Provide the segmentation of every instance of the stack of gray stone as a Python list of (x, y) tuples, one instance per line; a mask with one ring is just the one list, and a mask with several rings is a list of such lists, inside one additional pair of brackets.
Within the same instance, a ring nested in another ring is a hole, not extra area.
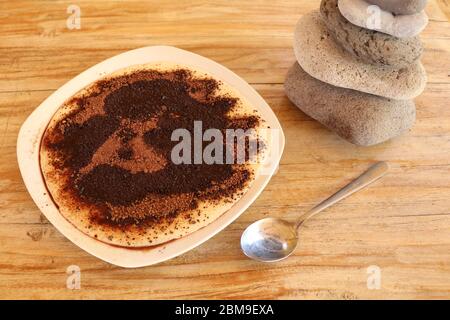
[(366, 146), (377, 144), (392, 138), (411, 128), (415, 120), (416, 109), (413, 99), (423, 92), (426, 82), (426, 73), (420, 61), (423, 50), (423, 45), (418, 36), (428, 23), (428, 18), (424, 10), (427, 0), (366, 0), (322, 0), (320, 11), (315, 11), (302, 17), (297, 24), (295, 31), (294, 50), (297, 61), (289, 71), (285, 83), (286, 92), (289, 99), (303, 111), (351, 143)]

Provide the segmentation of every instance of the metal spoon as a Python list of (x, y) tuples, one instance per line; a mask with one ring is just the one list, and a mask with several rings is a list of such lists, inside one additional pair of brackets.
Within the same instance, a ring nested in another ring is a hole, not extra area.
[(286, 258), (294, 252), (298, 242), (298, 228), (307, 220), (325, 209), (382, 177), (387, 171), (389, 167), (386, 162), (379, 162), (371, 167), (364, 173), (355, 180), (344, 187), (339, 191), (316, 206), (301, 216), (296, 224), (288, 222), (282, 219), (274, 218), (268, 218), (262, 219), (250, 225), (244, 232), (241, 238), (241, 247), (245, 255), (255, 260), (266, 262), (275, 262)]

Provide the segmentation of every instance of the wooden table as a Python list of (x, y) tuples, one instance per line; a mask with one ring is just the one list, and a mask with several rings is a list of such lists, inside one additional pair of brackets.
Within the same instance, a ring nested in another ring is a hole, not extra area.
[[(427, 50), (422, 60), (429, 74), (428, 88), (417, 100), (418, 118), (415, 127), (403, 136), (378, 146), (363, 148), (350, 145), (325, 129), (291, 104), (285, 96), (282, 83), (287, 70), (295, 60), (292, 48), (294, 25), (301, 15), (318, 7), (319, 1), (306, 0), (254, 1), (75, 1), (81, 7), (81, 29), (69, 30), (66, 25), (68, 1), (2, 1), (0, 5), (0, 136), (1, 149), (0, 176), (0, 298), (143, 298), (147, 299), (192, 298), (296, 299), (300, 298), (351, 299), (374, 298), (450, 298), (450, 25), (442, 8), (449, 10), (448, 2), (431, 0), (427, 9), (431, 22), (422, 36)], [(246, 79), (271, 105), (285, 130), (287, 144), (279, 171), (259, 198), (237, 221), (203, 245), (173, 260), (154, 266), (131, 270), (112, 266), (89, 255), (64, 238), (40, 213), (25, 189), (16, 162), (16, 140), (19, 128), (29, 113), (57, 88), (82, 71), (96, 63), (126, 50), (157, 44), (172, 45), (195, 52), (220, 62)], [(244, 257), (239, 248), (240, 234), (249, 223), (268, 215), (292, 219), (352, 179), (376, 160), (388, 160), (392, 167), (390, 174), (369, 188), (354, 195), (307, 223), (301, 231), (301, 245), (290, 259), (276, 264), (259, 264)], [(81, 290), (70, 290), (66, 288), (67, 267), (75, 264), (81, 268)], [(379, 270), (381, 275), (380, 289), (366, 284), (372, 270)]]

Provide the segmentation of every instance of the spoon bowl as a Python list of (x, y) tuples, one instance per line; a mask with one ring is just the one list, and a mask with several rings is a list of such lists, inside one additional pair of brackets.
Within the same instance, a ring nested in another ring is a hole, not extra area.
[(287, 257), (293, 253), (296, 247), (298, 242), (296, 226), (284, 220), (275, 218), (264, 218), (250, 225), (244, 232), (241, 238), (241, 247), (245, 255), (252, 259), (264, 262), (273, 262), (281, 260)]

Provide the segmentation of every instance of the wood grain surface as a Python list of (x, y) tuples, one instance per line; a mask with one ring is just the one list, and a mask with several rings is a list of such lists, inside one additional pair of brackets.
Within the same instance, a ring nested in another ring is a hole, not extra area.
[[(308, 0), (250, 1), (75, 1), (81, 7), (81, 29), (69, 30), (66, 25), (68, 1), (0, 1), (0, 16), (0, 298), (89, 298), (112, 299), (133, 298), (156, 299), (183, 298), (303, 299), (450, 298), (450, 25), (447, 19), (449, 11), (448, 0), (430, 0), (427, 10), (431, 21), (422, 36), (426, 49), (423, 61), (430, 78), (425, 92), (416, 99), (418, 116), (415, 127), (400, 138), (367, 149), (350, 145), (322, 127), (291, 104), (285, 96), (282, 84), (287, 70), (295, 60), (292, 48), (294, 25), (301, 15), (319, 7), (319, 1)], [(89, 255), (68, 241), (45, 220), (29, 196), (21, 179), (15, 155), (18, 130), (28, 115), (57, 88), (85, 69), (120, 52), (140, 47), (160, 44), (173, 45), (205, 56), (225, 65), (251, 83), (273, 108), (285, 131), (287, 144), (280, 168), (260, 197), (238, 220), (212, 239), (192, 251), (159, 265), (131, 270), (112, 266)], [(260, 264), (246, 258), (239, 249), (239, 236), (248, 224), (267, 215), (292, 219), (351, 180), (376, 160), (387, 160), (393, 167), (387, 176), (308, 222), (302, 230), (300, 247), (290, 259), (274, 264)], [(81, 290), (71, 290), (66, 287), (67, 269), (72, 264), (81, 268)], [(368, 266), (378, 266), (381, 273), (381, 287), (373, 290), (367, 286)]]

